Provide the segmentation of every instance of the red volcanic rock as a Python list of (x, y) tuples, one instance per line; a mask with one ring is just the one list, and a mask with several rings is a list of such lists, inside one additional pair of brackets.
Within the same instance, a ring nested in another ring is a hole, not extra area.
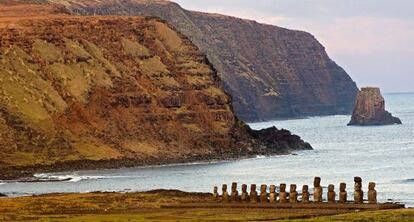
[(383, 125), (402, 124), (401, 120), (385, 110), (385, 104), (384, 99), (381, 94), (380, 89), (375, 87), (367, 87), (362, 89), (358, 92), (356, 102), (351, 121), (348, 125)]

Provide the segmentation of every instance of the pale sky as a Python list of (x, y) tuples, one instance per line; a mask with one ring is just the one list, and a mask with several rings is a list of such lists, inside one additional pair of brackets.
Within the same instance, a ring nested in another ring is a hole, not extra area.
[(357, 83), (359, 87), (368, 86), (380, 86), (383, 92), (414, 92), (414, 0), (176, 0), (183, 8), (200, 11), (217, 13), (255, 20), (262, 23), (271, 24), (287, 28), (306, 31), (311, 33), (325, 46), (329, 56), (345, 69), (348, 73)]

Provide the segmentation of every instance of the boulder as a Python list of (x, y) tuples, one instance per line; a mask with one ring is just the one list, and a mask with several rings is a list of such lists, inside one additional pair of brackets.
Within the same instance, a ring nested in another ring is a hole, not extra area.
[(372, 125), (382, 125), (403, 124), (399, 118), (392, 116), (392, 114), (385, 110), (385, 102), (379, 88), (373, 87), (366, 87), (361, 89), (358, 93), (353, 113), (351, 120), (348, 125), (359, 125), (363, 126)]

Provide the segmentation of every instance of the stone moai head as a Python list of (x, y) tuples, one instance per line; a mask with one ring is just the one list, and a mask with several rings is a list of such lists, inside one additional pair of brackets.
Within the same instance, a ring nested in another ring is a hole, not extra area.
[(265, 193), (267, 190), (267, 185), (263, 184), (262, 184), (260, 189), (261, 193)]
[(340, 187), (339, 187), (341, 192), (345, 192), (346, 190), (346, 183), (340, 183)]
[(286, 184), (280, 184), (280, 192), (286, 192)]
[(251, 184), (251, 192), (255, 192), (257, 188), (256, 189), (256, 184)]
[(218, 187), (216, 186), (214, 186), (213, 191), (213, 193), (217, 193), (218, 191)]
[(354, 187), (356, 191), (360, 191), (362, 188), (362, 179), (359, 177), (354, 177), (355, 186)]
[(332, 184), (331, 183), (328, 187), (328, 191), (331, 192), (335, 191), (334, 190), (334, 185)]
[(245, 193), (247, 192), (247, 184), (242, 184), (242, 192)]
[(369, 190), (375, 190), (375, 188), (376, 184), (374, 182), (370, 182), (369, 185)]
[(297, 187), (296, 184), (291, 184), (290, 186), (290, 190), (291, 194), (292, 192), (296, 192)]
[(320, 187), (321, 179), (320, 177), (315, 177), (314, 180), (314, 187)]
[(307, 185), (303, 185), (302, 190), (302, 192), (308, 192), (309, 190), (309, 186)]
[(223, 194), (225, 192), (227, 192), (227, 184), (223, 184), (222, 187)]
[(270, 191), (270, 193), (275, 193), (276, 191), (276, 186), (274, 185), (270, 185), (269, 189)]
[(232, 189), (233, 193), (235, 191), (237, 191), (237, 184), (238, 183), (234, 182), (232, 184)]

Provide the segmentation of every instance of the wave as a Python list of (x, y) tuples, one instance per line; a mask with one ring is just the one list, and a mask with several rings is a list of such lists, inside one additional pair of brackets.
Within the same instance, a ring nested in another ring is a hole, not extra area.
[(94, 176), (88, 175), (77, 175), (73, 174), (65, 175), (59, 175), (41, 174), (37, 174), (33, 176), (42, 181), (46, 181), (69, 182), (74, 182), (74, 183), (86, 180), (97, 180), (106, 179), (123, 178), (127, 178), (127, 176), (102, 176), (98, 175)]
[(401, 180), (402, 183), (414, 183), (414, 178), (411, 178), (407, 179)]
[(261, 159), (266, 158), (268, 156), (262, 155), (258, 155), (254, 158)]

